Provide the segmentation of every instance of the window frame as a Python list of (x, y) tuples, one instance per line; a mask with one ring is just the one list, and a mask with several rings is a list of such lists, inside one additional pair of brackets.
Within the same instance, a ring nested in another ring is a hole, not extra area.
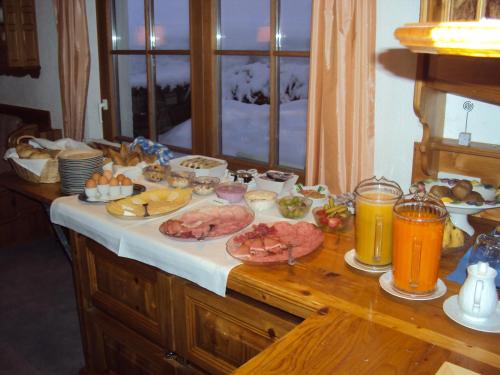
[[(310, 51), (284, 51), (277, 48), (276, 35), (278, 30), (279, 0), (270, 0), (270, 41), (268, 50), (237, 50), (219, 49), (216, 37), (219, 26), (219, 0), (189, 0), (189, 50), (159, 50), (150, 47), (152, 20), (150, 13), (152, 0), (144, 0), (146, 43), (144, 50), (113, 50), (112, 0), (104, 0), (96, 3), (97, 31), (100, 69), (101, 97), (108, 99), (109, 109), (102, 113), (104, 138), (111, 141), (119, 140), (130, 141), (131, 139), (120, 135), (117, 98), (113, 89), (116, 81), (113, 56), (126, 55), (146, 55), (146, 71), (148, 83), (148, 126), (150, 138), (156, 139), (154, 85), (150, 84), (154, 77), (154, 67), (152, 61), (148, 56), (186, 55), (190, 57), (192, 146), (190, 150), (168, 145), (174, 151), (212, 156), (227, 160), (231, 169), (241, 169), (256, 168), (260, 171), (271, 169), (278, 169), (295, 173), (303, 179), (305, 170), (278, 165), (279, 145), (279, 68), (278, 61), (280, 57), (310, 57)], [(269, 126), (269, 162), (259, 162), (254, 160), (238, 158), (222, 154), (221, 146), (220, 93), (219, 60), (221, 56), (251, 55), (268, 57), (270, 66), (269, 79), (270, 92)]]

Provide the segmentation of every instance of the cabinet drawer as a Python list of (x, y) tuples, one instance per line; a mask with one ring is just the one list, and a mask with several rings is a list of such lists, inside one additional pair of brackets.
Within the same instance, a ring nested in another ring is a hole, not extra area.
[(223, 298), (190, 284), (184, 286), (183, 311), (176, 316), (183, 316), (184, 321), (178, 321), (176, 328), (184, 324), (185, 334), (178, 335), (185, 338), (185, 343), (176, 343), (180, 353), (190, 361), (214, 374), (230, 373), (290, 331), (300, 322), (298, 318), (245, 297), (237, 295), (229, 295)]
[(86, 246), (88, 250), (86, 259), (89, 283), (89, 299), (91, 305), (99, 308), (166, 349), (172, 348), (172, 336), (170, 306), (170, 300), (172, 276), (135, 261), (119, 257), (107, 250), (92, 240), (86, 239)]
[(187, 373), (186, 368), (176, 361), (168, 359), (165, 355), (166, 353), (158, 346), (150, 342), (111, 318), (98, 311), (94, 310), (87, 313), (87, 318), (90, 328), (90, 336), (92, 343), (90, 347), (92, 361), (88, 365), (91, 373), (108, 374), (182, 374)]

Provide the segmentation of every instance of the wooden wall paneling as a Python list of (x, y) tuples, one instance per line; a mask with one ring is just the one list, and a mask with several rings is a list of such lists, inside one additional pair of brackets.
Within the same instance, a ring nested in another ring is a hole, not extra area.
[(0, 113), (7, 114), (19, 117), (25, 124), (37, 124), (40, 131), (47, 131), (51, 130), (51, 122), (50, 111), (18, 106), (4, 104), (0, 104)]
[(87, 259), (90, 290), (90, 297), (93, 305), (105, 311), (159, 345), (166, 350), (172, 350), (172, 319), (169, 308), (172, 276), (164, 273), (159, 272), (138, 262), (119, 257), (92, 241), (88, 239), (87, 244), (89, 250)]
[(229, 295), (223, 298), (195, 286), (186, 283), (184, 289), (183, 307), (184, 312), (178, 311), (176, 325), (185, 325), (185, 347), (178, 346), (176, 350), (188, 360), (214, 374), (224, 374), (232, 372), (238, 367), (283, 336), (297, 325), (301, 321), (297, 318), (256, 302)]

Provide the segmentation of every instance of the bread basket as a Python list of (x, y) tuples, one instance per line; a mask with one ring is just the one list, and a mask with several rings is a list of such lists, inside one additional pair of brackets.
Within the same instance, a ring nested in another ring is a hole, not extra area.
[[(35, 183), (52, 183), (59, 182), (60, 178), (58, 170), (58, 161), (56, 158), (48, 159), (41, 172), (39, 176), (20, 165), (14, 159), (10, 158), (8, 160), (16, 174), (21, 178), (27, 181)], [(17, 145), (27, 140), (35, 138), (35, 137), (28, 135), (25, 135), (18, 137), (15, 143)], [(56, 156), (52, 153), (53, 157)]]

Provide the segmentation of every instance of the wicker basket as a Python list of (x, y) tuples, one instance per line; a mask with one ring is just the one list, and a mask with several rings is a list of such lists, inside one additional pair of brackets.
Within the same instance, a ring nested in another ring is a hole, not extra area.
[[(18, 176), (27, 181), (35, 183), (52, 183), (59, 182), (60, 178), (58, 170), (58, 159), (48, 159), (42, 171), (40, 176), (37, 175), (20, 165), (13, 159), (9, 159), (11, 166)], [(17, 138), (16, 144), (19, 144), (26, 140), (33, 138), (35, 138), (32, 136), (24, 135)]]

